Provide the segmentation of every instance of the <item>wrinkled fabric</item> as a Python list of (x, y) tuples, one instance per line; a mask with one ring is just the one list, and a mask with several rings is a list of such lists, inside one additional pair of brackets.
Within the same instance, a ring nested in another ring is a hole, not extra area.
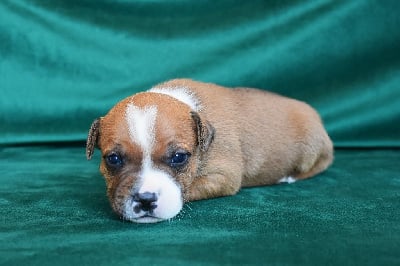
[(400, 3), (396, 1), (217, 1), (206, 1), (179, 3), (171, 1), (118, 1), (6, 0), (0, 2), (0, 128), (0, 143), (12, 144), (57, 141), (80, 141), (85, 139), (88, 127), (94, 118), (104, 115), (118, 100), (168, 79), (184, 77), (231, 86), (247, 86), (270, 90), (308, 102), (319, 111), (336, 146), (345, 147), (384, 147), (400, 146), (400, 55), (399, 51), (400, 35)]

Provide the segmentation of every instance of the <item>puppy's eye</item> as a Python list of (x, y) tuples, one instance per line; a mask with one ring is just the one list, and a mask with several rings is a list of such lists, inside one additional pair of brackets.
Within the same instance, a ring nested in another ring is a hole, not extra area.
[(121, 155), (120, 155), (116, 153), (111, 153), (105, 157), (105, 159), (108, 165), (112, 167), (118, 167), (122, 166), (123, 162)]
[(173, 154), (169, 161), (169, 165), (173, 168), (178, 168), (183, 166), (187, 163), (190, 156), (190, 153), (181, 152), (177, 152)]

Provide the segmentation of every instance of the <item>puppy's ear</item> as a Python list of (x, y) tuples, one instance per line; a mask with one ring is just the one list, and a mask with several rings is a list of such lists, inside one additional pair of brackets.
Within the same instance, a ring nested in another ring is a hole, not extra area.
[(98, 147), (98, 140), (100, 132), (100, 124), (101, 118), (97, 118), (99, 119), (95, 119), (91, 125), (88, 135), (86, 145), (86, 154), (87, 160), (90, 160), (92, 157), (95, 148)]
[(208, 121), (201, 119), (199, 114), (197, 112), (191, 111), (191, 116), (195, 124), (195, 129), (197, 136), (197, 143), (199, 147), (202, 152), (206, 152), (211, 144), (214, 138), (215, 133), (215, 129)]

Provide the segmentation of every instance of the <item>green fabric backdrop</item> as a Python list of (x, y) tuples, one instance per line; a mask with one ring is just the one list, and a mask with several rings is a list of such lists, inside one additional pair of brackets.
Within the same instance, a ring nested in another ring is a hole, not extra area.
[(178, 77), (186, 77), (233, 86), (249, 86), (267, 89), (307, 101), (319, 110), (334, 141), (337, 146), (399, 146), (400, 92), (400, 3), (396, 1), (182, 1), (135, 1), (5, 0), (0, 2), (0, 80), (1, 84), (0, 113), (0, 143), (14, 143), (83, 140), (91, 120), (104, 113), (121, 98), (165, 80)]
[[(0, 8), (0, 265), (139, 265), (144, 263), (177, 265), (204, 264), (339, 265), (400, 265), (400, 1), (226, 1), (32, 0), (1, 0)], [(91, 162), (85, 161), (84, 144), (89, 126), (93, 119), (104, 114), (120, 99), (158, 83), (175, 77), (184, 77), (231, 86), (246, 86), (267, 89), (308, 102), (319, 111), (337, 149), (335, 164), (319, 177), (289, 185), (244, 189), (236, 196), (190, 203), (176, 220), (152, 225), (139, 225), (120, 221), (112, 213), (105, 196), (105, 185), (98, 171), (99, 152)]]

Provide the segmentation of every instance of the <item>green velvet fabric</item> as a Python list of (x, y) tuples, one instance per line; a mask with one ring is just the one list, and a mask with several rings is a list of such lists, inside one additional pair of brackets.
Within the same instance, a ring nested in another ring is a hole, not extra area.
[[(400, 265), (400, 29), (400, 1), (204, 1), (56, 0), (2, 0), (0, 7), (0, 265), (135, 265), (147, 264), (186, 265), (261, 264), (268, 265)], [(176, 219), (152, 225), (140, 225), (122, 221), (112, 213), (105, 195), (105, 185), (98, 171), (99, 153), (89, 163), (84, 157), (84, 143), (90, 123), (97, 117), (102, 116), (120, 99), (163, 81), (178, 77), (184, 77), (231, 86), (247, 86), (270, 90), (308, 102), (318, 110), (336, 147), (336, 160), (328, 170), (315, 178), (293, 184), (243, 189), (235, 196), (189, 203)]]
[(0, 78), (1, 86), (0, 109), (0, 143), (15, 143), (84, 140), (88, 125), (96, 117), (102, 115), (120, 99), (158, 83), (172, 78), (185, 77), (232, 86), (248, 86), (267, 89), (310, 102), (321, 114), (336, 146), (399, 146), (400, 50), (400, 1), (190, 1), (179, 3), (172, 1), (137, 1), (5, 0), (0, 2)]
[(315, 178), (292, 184), (243, 189), (236, 196), (191, 202), (178, 217), (172, 220), (156, 224), (136, 224), (119, 220), (111, 211), (104, 192), (105, 184), (97, 170), (99, 161), (85, 162), (83, 147), (40, 146), (36, 147), (9, 147), (1, 149), (0, 226), (0, 260), (6, 265), (147, 265), (200, 265), (254, 264), (261, 265), (398, 265), (400, 261), (400, 177), (398, 173), (400, 150), (336, 150), (336, 162), (329, 170)]

